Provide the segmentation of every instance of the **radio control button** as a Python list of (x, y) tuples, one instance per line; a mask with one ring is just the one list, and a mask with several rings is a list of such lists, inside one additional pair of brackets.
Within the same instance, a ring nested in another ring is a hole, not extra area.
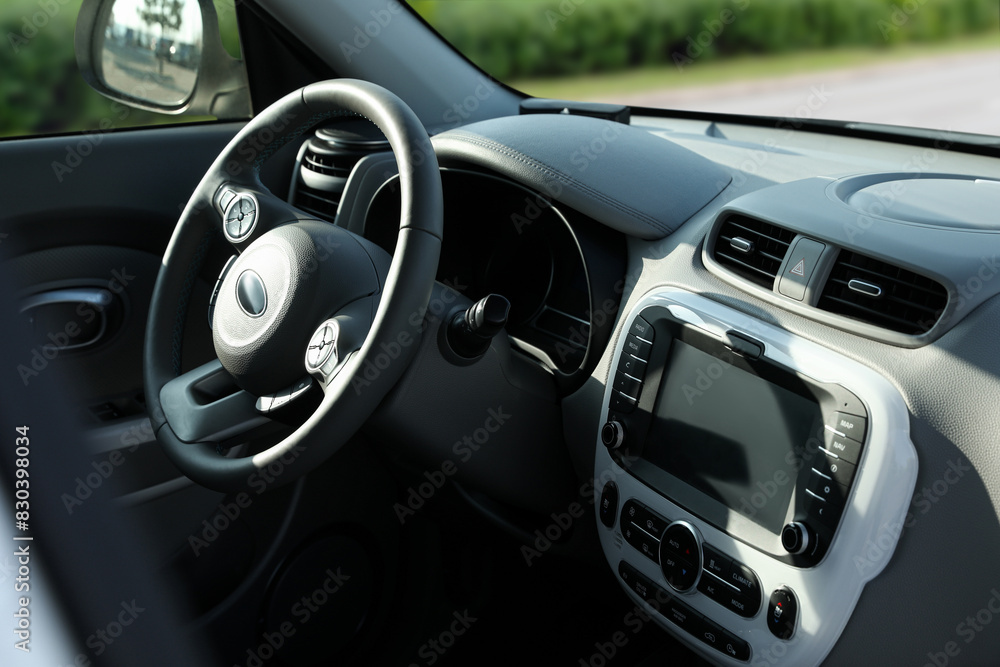
[(858, 416), (840, 412), (835, 412), (827, 423), (839, 433), (856, 442), (860, 443), (864, 442), (867, 421), (865, 417)]
[(644, 360), (648, 360), (650, 352), (652, 346), (650, 342), (639, 338), (632, 334), (627, 335), (624, 347), (624, 352), (632, 355)]
[(613, 391), (610, 403), (610, 411), (624, 414), (631, 413), (635, 408), (637, 401), (633, 398), (627, 396), (617, 391)]
[(855, 464), (859, 461), (861, 450), (861, 443), (859, 442), (826, 430), (824, 436), (824, 449), (837, 456), (837, 457), (850, 463)]
[(614, 385), (614, 389), (624, 394), (633, 398), (638, 398), (640, 394), (642, 386), (642, 382), (636, 378), (619, 371), (616, 374)]
[(621, 357), (617, 370), (627, 374), (640, 380), (644, 380), (647, 364), (645, 360), (639, 359), (626, 352)]
[(703, 562), (705, 570), (711, 573), (723, 581), (728, 577), (731, 565), (731, 560), (707, 544), (703, 544)]
[(822, 475), (814, 470), (811, 469), (807, 486), (808, 491), (813, 495), (826, 501), (842, 505), (846, 502), (848, 492), (847, 488), (835, 482), (827, 476)]
[(824, 454), (823, 458), (813, 470), (818, 473), (833, 480), (833, 481), (846, 487), (849, 487), (854, 477), (856, 465), (842, 459), (832, 457)]
[(842, 510), (842, 506), (834, 502), (828, 502), (816, 497), (811, 496), (806, 508), (807, 514), (829, 528), (835, 529), (838, 523)]
[(629, 331), (630, 334), (650, 342), (654, 340), (655, 333), (651, 325), (641, 317), (636, 317), (633, 321)]

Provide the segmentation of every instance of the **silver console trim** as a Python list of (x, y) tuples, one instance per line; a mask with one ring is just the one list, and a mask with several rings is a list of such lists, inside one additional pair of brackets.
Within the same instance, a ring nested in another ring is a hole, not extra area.
[[(619, 503), (614, 526), (608, 529), (598, 520), (599, 537), (606, 557), (617, 577), (619, 561), (625, 560), (659, 585), (671, 591), (658, 566), (622, 539), (619, 509), (632, 498), (674, 521), (685, 521), (697, 527), (704, 541), (753, 569), (761, 582), (762, 607), (753, 618), (742, 618), (696, 591), (680, 596), (686, 604), (752, 645), (750, 663), (738, 661), (705, 645), (667, 621), (621, 582), (628, 595), (661, 625), (707, 659), (720, 665), (819, 665), (829, 653), (845, 627), (866, 583), (879, 575), (894, 552), (916, 484), (918, 461), (909, 431), (909, 412), (901, 394), (888, 380), (871, 368), (822, 346), (706, 298), (677, 288), (660, 287), (644, 295), (621, 322), (619, 336), (612, 354), (602, 405), (600, 425), (606, 422), (616, 364), (624, 346), (626, 328), (642, 309), (656, 304), (669, 309), (675, 317), (724, 341), (725, 332), (733, 329), (765, 342), (764, 356), (821, 382), (838, 383), (854, 393), (865, 403), (869, 414), (868, 438), (839, 527), (824, 559), (807, 570), (782, 563), (738, 540), (664, 498), (616, 464), (595, 433), (595, 510), (599, 512), (601, 491), (607, 479), (617, 482)], [(777, 639), (767, 629), (764, 621), (769, 593), (783, 586), (792, 590), (798, 601), (799, 616), (794, 636), (787, 641)]]

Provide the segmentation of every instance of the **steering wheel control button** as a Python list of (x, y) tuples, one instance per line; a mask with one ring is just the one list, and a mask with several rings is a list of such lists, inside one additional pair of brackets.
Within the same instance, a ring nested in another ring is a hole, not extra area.
[(625, 440), (625, 431), (623, 425), (618, 420), (610, 420), (603, 425), (601, 432), (601, 439), (603, 444), (610, 450), (615, 450), (622, 446)]
[(225, 210), (224, 221), (224, 232), (230, 242), (238, 243), (248, 238), (254, 229), (258, 218), (258, 206), (256, 198), (250, 194), (239, 194), (232, 198)]
[(252, 317), (258, 317), (263, 314), (267, 306), (267, 291), (261, 278), (255, 271), (247, 269), (239, 276), (236, 286), (237, 301), (243, 312)]
[(616, 516), (619, 497), (617, 485), (612, 481), (608, 481), (605, 485), (600, 496), (599, 515), (602, 524), (609, 528), (614, 527)]
[(766, 616), (766, 623), (769, 630), (777, 639), (788, 640), (793, 636), (795, 630), (797, 618), (797, 601), (790, 589), (783, 587), (772, 592), (770, 596)]
[(690, 524), (680, 521), (668, 525), (660, 540), (660, 561), (662, 572), (668, 584), (678, 592), (687, 592), (694, 588), (701, 572), (701, 562), (702, 558), (699, 538)]
[(305, 362), (307, 370), (311, 373), (320, 371), (332, 361), (335, 365), (337, 361), (336, 346), (339, 329), (337, 322), (333, 321), (326, 321), (314, 333), (309, 342), (306, 353)]

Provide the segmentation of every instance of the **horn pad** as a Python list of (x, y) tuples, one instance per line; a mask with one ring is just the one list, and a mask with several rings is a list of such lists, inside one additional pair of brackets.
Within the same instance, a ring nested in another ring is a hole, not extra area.
[(323, 223), (308, 221), (279, 227), (261, 236), (244, 251), (228, 271), (218, 294), (214, 313), (213, 340), (219, 360), (240, 387), (255, 395), (270, 394), (290, 385), (305, 376), (304, 355), (316, 322), (334, 313), (346, 303), (378, 291), (379, 283), (371, 259), (349, 232)]

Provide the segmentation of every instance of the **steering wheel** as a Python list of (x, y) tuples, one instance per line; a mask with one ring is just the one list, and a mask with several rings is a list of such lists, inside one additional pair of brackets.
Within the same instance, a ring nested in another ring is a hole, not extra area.
[[(402, 100), (378, 85), (356, 80), (333, 80), (310, 85), (280, 99), (251, 120), (216, 159), (185, 206), (167, 248), (153, 292), (145, 339), (144, 362), (145, 394), (152, 427), (167, 455), (186, 476), (211, 489), (232, 491), (288, 482), (305, 474), (333, 455), (362, 425), (405, 370), (416, 349), (437, 268), (443, 229), (443, 206), (439, 168), (425, 128)], [(402, 206), (398, 238), (393, 255), (345, 229), (315, 219), (271, 194), (259, 180), (260, 168), (270, 155), (320, 122), (338, 115), (359, 115), (373, 122), (388, 139), (399, 169)], [(209, 246), (222, 232), (238, 254), (227, 266), (213, 296), (213, 336), (217, 359), (181, 375), (180, 351), (191, 292)], [(315, 410), (283, 440), (252, 456), (236, 457), (228, 445), (246, 440), (292, 406), (304, 403)]]

